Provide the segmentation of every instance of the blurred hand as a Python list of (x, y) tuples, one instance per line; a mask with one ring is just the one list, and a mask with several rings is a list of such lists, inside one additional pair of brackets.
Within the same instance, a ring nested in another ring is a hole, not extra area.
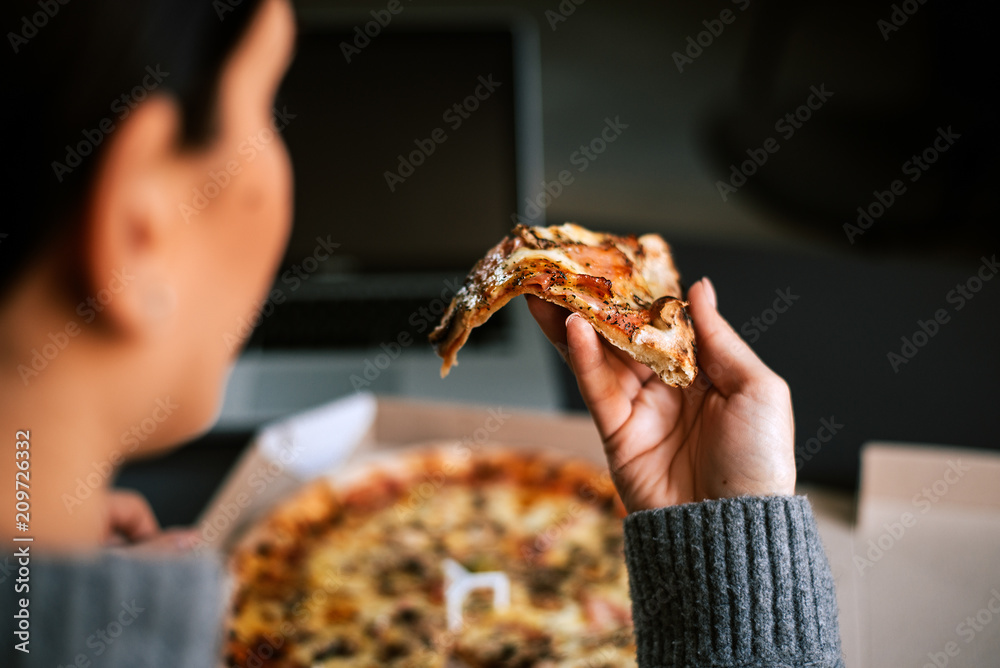
[(176, 529), (162, 530), (147, 500), (139, 493), (128, 490), (111, 489), (107, 493), (105, 543), (110, 546), (134, 546), (145, 551), (175, 553), (189, 550), (194, 544), (196, 531), (187, 529)]
[(793, 415), (788, 385), (761, 361), (718, 312), (714, 287), (706, 277), (691, 287), (688, 295), (690, 314), (694, 322), (700, 371), (693, 385), (683, 390), (666, 385), (650, 370), (604, 340), (580, 314), (567, 315), (562, 307), (528, 296), (529, 308), (549, 340), (561, 351), (576, 376), (584, 400), (603, 439), (613, 479), (628, 512), (705, 500), (748, 495), (792, 495), (795, 487), (794, 438)]

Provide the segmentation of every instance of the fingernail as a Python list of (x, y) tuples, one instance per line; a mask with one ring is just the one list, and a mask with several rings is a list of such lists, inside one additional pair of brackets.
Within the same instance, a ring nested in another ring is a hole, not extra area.
[(714, 310), (717, 309), (717, 295), (713, 284), (709, 278), (706, 276), (701, 279), (704, 286), (706, 294)]

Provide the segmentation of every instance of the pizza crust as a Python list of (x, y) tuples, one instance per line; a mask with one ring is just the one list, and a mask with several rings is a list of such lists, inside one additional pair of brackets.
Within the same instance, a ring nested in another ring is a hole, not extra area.
[(447, 375), (473, 328), (480, 325), (518, 294), (530, 294), (583, 315), (601, 336), (639, 362), (650, 367), (667, 384), (686, 388), (698, 374), (694, 329), (681, 296), (680, 280), (667, 243), (659, 235), (621, 236), (593, 232), (577, 225), (569, 223), (550, 227), (518, 226), (474, 267), (430, 338), (442, 360), (442, 377)]

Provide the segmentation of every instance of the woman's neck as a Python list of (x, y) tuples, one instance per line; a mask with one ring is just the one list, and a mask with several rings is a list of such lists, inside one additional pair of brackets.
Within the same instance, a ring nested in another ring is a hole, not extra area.
[[(49, 301), (23, 290), (17, 304), (7, 303), (0, 314), (0, 426), (0, 497), (5, 505), (0, 511), (9, 516), (0, 532), (8, 546), (12, 537), (32, 537), (37, 548), (58, 550), (96, 547), (104, 537), (106, 491), (119, 461), (114, 455), (120, 436), (114, 433), (116, 408), (103, 401), (114, 376), (109, 360), (104, 359), (87, 336), (67, 334), (63, 326), (68, 320), (61, 312), (42, 306)], [(14, 517), (18, 491), (27, 492), (28, 517)], [(19, 520), (28, 526), (26, 531), (20, 530)]]
[[(110, 456), (107, 436), (100, 427), (100, 417), (89, 410), (87, 392), (45, 392), (40, 381), (38, 391), (22, 386), (12, 388), (7, 375), (2, 391), (5, 400), (0, 408), (0, 498), (15, 500), (17, 491), (27, 491), (28, 514), (15, 519), (29, 525), (25, 532), (12, 516), (4, 533), (31, 538), (40, 549), (72, 549), (96, 547), (105, 535), (105, 494), (117, 466)], [(8, 516), (17, 511), (11, 501)], [(16, 454), (25, 450), (29, 453), (27, 457)]]

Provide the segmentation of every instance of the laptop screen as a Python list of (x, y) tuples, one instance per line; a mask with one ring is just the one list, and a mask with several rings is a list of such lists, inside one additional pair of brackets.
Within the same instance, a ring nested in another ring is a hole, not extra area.
[(503, 27), (436, 30), (384, 29), (366, 40), (352, 26), (304, 26), (300, 29), (296, 56), (278, 98), (278, 109), (288, 110), (284, 134), (291, 154), (296, 178), (294, 229), (284, 263), (287, 268), (313, 253), (319, 236), (341, 245), (319, 272), (354, 276), (375, 273), (465, 271), (511, 228), (517, 196), (515, 141), (515, 49), (512, 31)]

